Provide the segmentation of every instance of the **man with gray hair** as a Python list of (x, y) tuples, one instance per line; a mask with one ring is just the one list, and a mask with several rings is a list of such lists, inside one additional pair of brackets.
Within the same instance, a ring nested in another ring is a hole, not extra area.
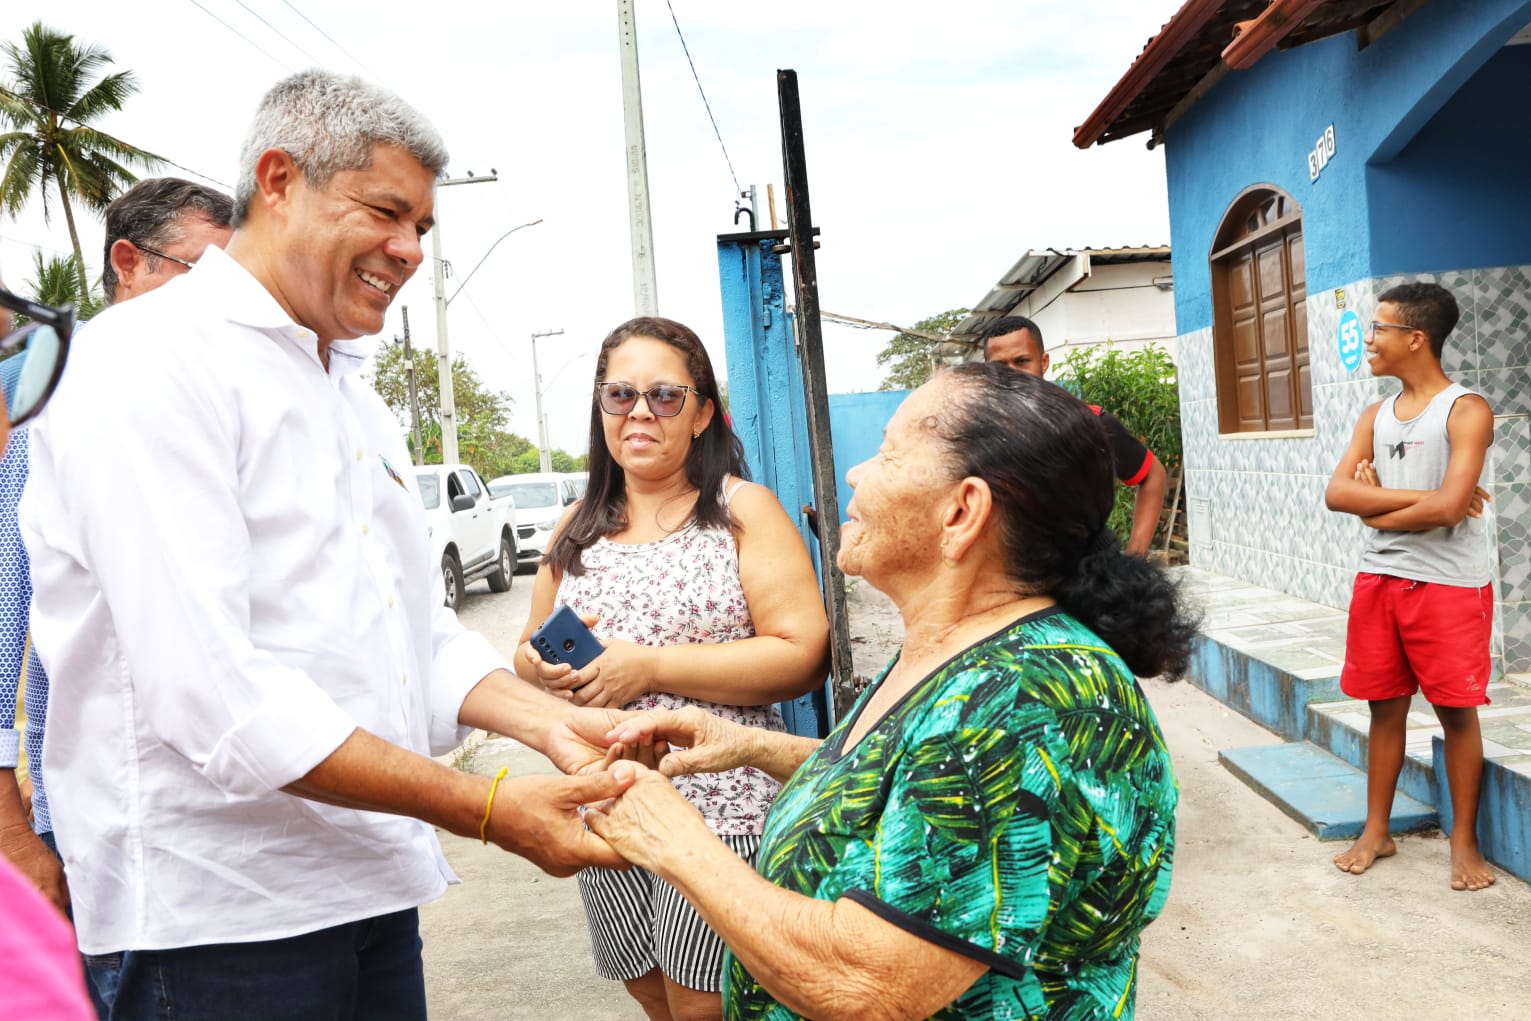
[(397, 422), (357, 371), (393, 297), (419, 266), (447, 153), (430, 123), (392, 94), (358, 79), (311, 70), (279, 82), (264, 98), (242, 151), (232, 238), (225, 252), (210, 248), (180, 282), (100, 315), (71, 359), (70, 379), (36, 426), (23, 526), (34, 563), (33, 639), (51, 669), (71, 685), (54, 709), (43, 756), (59, 803), (54, 826), (70, 880), (81, 950), (121, 969), (112, 1017), (254, 1019), (426, 1017), (417, 907), (454, 881), (431, 826), (492, 841), (561, 876), (591, 864), (620, 868), (622, 859), (583, 826), (579, 806), (620, 793), (610, 773), (489, 780), (433, 762), (476, 726), (529, 743), (571, 774), (605, 755), (575, 732), (604, 733), (615, 720), (550, 696), (515, 677), (496, 650), (442, 607), (419, 498)]
[(107, 303), (116, 303), (144, 294), (194, 266), (208, 246), (224, 247), (230, 238), (233, 203), (227, 195), (211, 188), (172, 176), (141, 180), (117, 197), (107, 208), (102, 281)]

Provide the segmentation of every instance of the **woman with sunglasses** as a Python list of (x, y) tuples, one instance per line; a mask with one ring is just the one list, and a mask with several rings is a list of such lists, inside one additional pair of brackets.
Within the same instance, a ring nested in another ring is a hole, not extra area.
[[(9, 1016), (91, 1021), (96, 1017), (87, 995), (73, 931), (57, 906), (39, 893), (35, 876), (23, 872), (2, 854), (0, 858), (0, 959), (0, 1001)], [(34, 303), (0, 287), (0, 424), (0, 452), (6, 447), (12, 425), (22, 425), (41, 411), (61, 377), (73, 324), (73, 310)], [(31, 321), (14, 333), (10, 331), (12, 311), (28, 316)], [(12, 778), (3, 781), (10, 786), (0, 796), (19, 797)], [(0, 584), (15, 584), (14, 577), (0, 577)]]
[[(717, 404), (717, 383), (706, 350), (692, 330), (666, 318), (638, 318), (621, 325), (604, 340), (598, 355), (592, 405), (587, 492), (560, 521), (538, 571), (530, 614), (514, 664), (519, 674), (583, 705), (648, 709), (695, 706), (737, 723), (783, 731), (777, 702), (801, 696), (823, 682), (827, 671), (828, 626), (811, 563), (802, 539), (769, 489), (746, 482), (742, 448)], [(674, 889), (644, 870), (585, 870), (579, 877), (599, 975), (623, 981), (651, 1019), (719, 1017), (722, 944)], [(678, 778), (675, 784), (734, 852), (753, 863), (765, 815), (779, 784), (748, 766), (722, 775)], [(605, 651), (581, 669), (543, 661), (528, 638), (559, 604), (568, 605), (590, 625)]]

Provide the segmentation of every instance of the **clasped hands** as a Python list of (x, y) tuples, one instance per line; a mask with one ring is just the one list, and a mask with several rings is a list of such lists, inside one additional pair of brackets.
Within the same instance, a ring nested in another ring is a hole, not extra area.
[(579, 767), (579, 774), (608, 773), (621, 793), (585, 806), (584, 818), (589, 830), (608, 844), (626, 862), (660, 872), (663, 858), (671, 858), (689, 844), (714, 840), (702, 815), (671, 785), (670, 778), (690, 773), (727, 771), (748, 762), (750, 729), (691, 706), (685, 709), (630, 713), (611, 711), (574, 713), (569, 728), (590, 746), (606, 748), (602, 757)]

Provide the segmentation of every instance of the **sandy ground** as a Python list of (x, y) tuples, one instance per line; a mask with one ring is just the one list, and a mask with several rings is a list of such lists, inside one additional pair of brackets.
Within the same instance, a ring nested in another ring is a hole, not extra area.
[[(1145, 932), (1137, 1015), (1143, 1019), (1411, 1018), (1495, 1021), (1531, 1018), (1531, 888), (1508, 876), (1488, 891), (1469, 895), (1449, 890), (1447, 843), (1438, 836), (1400, 838), (1400, 853), (1360, 878), (1341, 874), (1329, 861), (1340, 846), (1320, 843), (1217, 765), (1218, 749), (1276, 742), (1277, 738), (1187, 684), (1146, 683), (1176, 762), (1182, 793), (1173, 888), (1164, 915)], [(550, 879), (525, 862), (490, 847), (444, 835), (445, 853), (466, 882), (422, 910), (429, 999), (436, 1019), (640, 1019), (642, 1014), (617, 985), (594, 977), (578, 894), (573, 881)], [(902, 626), (890, 603), (864, 585), (849, 592), (856, 670), (874, 674), (897, 646)], [(508, 651), (525, 618), (530, 578), (520, 577), (511, 593), (494, 597), (475, 586), (461, 616)], [(480, 747), (471, 768), (488, 773), (504, 762), (515, 772), (548, 769), (541, 757), (509, 741), (495, 740)]]

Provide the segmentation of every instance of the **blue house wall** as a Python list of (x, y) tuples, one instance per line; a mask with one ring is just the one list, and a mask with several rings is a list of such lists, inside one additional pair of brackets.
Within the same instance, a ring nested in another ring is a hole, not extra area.
[[(1418, 266), (1389, 259), (1374, 264), (1367, 182), (1368, 163), (1390, 161), (1487, 61), (1503, 57), (1509, 66), (1524, 57), (1502, 45), (1531, 19), (1531, 4), (1523, 0), (1459, 0), (1426, 5), (1365, 50), (1358, 50), (1354, 32), (1266, 55), (1251, 70), (1230, 72), (1166, 132), (1165, 144), (1178, 330), (1181, 334), (1212, 325), (1209, 247), (1226, 210), (1240, 190), (1257, 183), (1276, 185), (1302, 206), (1309, 294), (1386, 272), (1440, 268), (1441, 264)], [(1316, 181), (1310, 181), (1307, 155), (1330, 123), (1336, 127), (1336, 153)], [(1494, 262), (1451, 263), (1451, 268), (1531, 262), (1531, 235), (1522, 234), (1519, 246)], [(1496, 136), (1518, 135), (1513, 144), (1526, 146), (1523, 110), (1499, 126)], [(1523, 103), (1519, 89), (1500, 100)]]
[[(1493, 487), (1496, 660), (1506, 672), (1531, 671), (1531, 389), (1531, 191), (1525, 184), (1531, 141), (1523, 105), (1531, 90), (1531, 46), (1505, 44), (1531, 22), (1531, 0), (1458, 0), (1426, 4), (1363, 50), (1353, 32), (1265, 55), (1250, 70), (1229, 72), (1167, 129), (1164, 142), (1171, 223), (1188, 518), (1192, 564), (1341, 609), (1346, 608), (1364, 529), (1356, 518), (1325, 510), (1323, 492), (1363, 408), (1397, 389), (1396, 380), (1373, 378), (1366, 364), (1347, 369), (1339, 353), (1338, 329), (1343, 311), (1369, 318), (1380, 292), (1405, 280), (1433, 279), (1453, 291), (1462, 319), (1447, 341), (1442, 363), (1449, 375), (1483, 394), (1497, 416), (1489, 466)], [(1280, 433), (1221, 434), (1209, 255), (1225, 215), (1240, 193), (1254, 186), (1278, 187), (1301, 207), (1313, 428)], [(1335, 151), (1316, 179), (1310, 178), (1308, 155), (1332, 123)]]
[(843, 523), (853, 492), (846, 480), (846, 474), (850, 469), (873, 456), (880, 447), (884, 429), (898, 407), (909, 394), (908, 390), (829, 394), (829, 409), (840, 515)]
[(1531, 231), (1502, 229), (1507, 223), (1531, 224), (1531, 188), (1527, 188), (1527, 168), (1531, 166), (1531, 130), (1527, 129), (1526, 83), (1531, 82), (1531, 45), (1501, 48), (1443, 107), (1437, 117), (1425, 124), (1392, 161), (1367, 167), (1367, 191), (1369, 195), (1371, 275), (1531, 263)]

